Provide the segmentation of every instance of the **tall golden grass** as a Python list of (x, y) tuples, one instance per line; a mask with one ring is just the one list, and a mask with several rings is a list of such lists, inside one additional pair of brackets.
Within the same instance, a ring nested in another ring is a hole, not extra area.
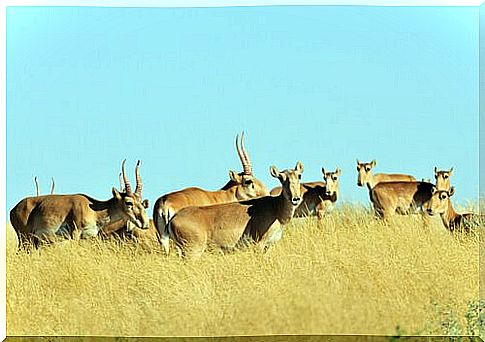
[(156, 244), (150, 249), (131, 243), (96, 241), (68, 242), (46, 247), (31, 254), (16, 253), (16, 237), (11, 227), (7, 226), (7, 334), (12, 335), (203, 336), (279, 334), (425, 334), (469, 333), (470, 315), (478, 315), (479, 283), (479, 240), (477, 236), (453, 237), (443, 228), (439, 218), (433, 218), (431, 227), (424, 228), (418, 217), (398, 217), (389, 225), (381, 224), (361, 207), (344, 205), (320, 222), (313, 218), (296, 219), (286, 227), (284, 237), (264, 255), (252, 248), (224, 255), (218, 252), (207, 253), (199, 260), (183, 261), (175, 253), (165, 258)]

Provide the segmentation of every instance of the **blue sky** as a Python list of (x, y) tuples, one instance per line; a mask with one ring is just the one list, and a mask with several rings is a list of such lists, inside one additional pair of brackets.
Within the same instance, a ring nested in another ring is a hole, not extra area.
[(85, 193), (100, 199), (109, 199), (112, 186), (117, 186), (121, 161), (127, 157), (128, 172), (132, 176), (136, 160), (141, 158), (144, 195), (152, 204), (162, 194), (189, 186), (217, 189), (227, 181), (229, 169), (242, 170), (234, 148), (234, 136), (244, 129), (255, 173), (270, 189), (278, 183), (268, 172), (271, 163), (280, 168), (293, 167), (298, 159), (305, 164), (304, 181), (321, 180), (321, 167), (342, 169), (341, 200), (368, 202), (367, 190), (356, 186), (356, 157), (365, 162), (377, 158), (376, 172), (401, 172), (427, 178), (433, 178), (433, 167), (446, 168), (454, 166), (455, 202), (474, 200), (478, 191), (478, 7), (392, 7), (286, 6), (282, 7), (185, 8), (14, 7), (7, 9), (7, 211), (22, 198), (35, 193), (33, 177), (38, 176), (43, 194), (49, 191), (51, 177), (55, 177), (57, 193)]

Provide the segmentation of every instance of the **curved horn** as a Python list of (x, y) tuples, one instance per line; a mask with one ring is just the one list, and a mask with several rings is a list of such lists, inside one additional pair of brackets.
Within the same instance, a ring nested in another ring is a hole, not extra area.
[(135, 170), (136, 180), (136, 185), (135, 194), (137, 194), (141, 199), (142, 193), (142, 185), (143, 187), (142, 181), (139, 172), (140, 159), (139, 161), (138, 159)]
[(244, 131), (242, 132), (241, 141), (241, 145), (242, 151), (244, 158), (245, 162), (244, 167), (244, 173), (249, 175), (252, 174), (252, 168), (251, 161), (247, 152), (244, 145)]
[(119, 187), (121, 192), (124, 192), (125, 190), (123, 185), (122, 174), (120, 171), (119, 176)]
[(51, 190), (51, 194), (54, 194), (55, 186), (55, 181), (53, 177), (52, 177), (51, 181), (52, 180)]
[(122, 175), (125, 186), (125, 190), (126, 194), (132, 194), (131, 184), (129, 182), (126, 176), (125, 169), (124, 165), (125, 167), (126, 158), (122, 163)]
[(40, 193), (39, 186), (36, 175), (34, 178), (34, 180), (36, 188), (36, 196), (39, 196)]
[(237, 134), (236, 137), (236, 147), (239, 158), (243, 167), (244, 171), (246, 171), (246, 164), (244, 156), (239, 145), (239, 134)]

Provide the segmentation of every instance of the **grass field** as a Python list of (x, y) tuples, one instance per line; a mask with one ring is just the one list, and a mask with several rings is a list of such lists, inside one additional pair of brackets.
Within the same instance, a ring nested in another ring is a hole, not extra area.
[(199, 260), (185, 262), (175, 255), (164, 257), (156, 245), (151, 251), (133, 244), (99, 241), (66, 242), (31, 254), (16, 254), (16, 238), (12, 228), (7, 225), (7, 335), (51, 335), (198, 336), (280, 334), (478, 334), (482, 306), (479, 300), (479, 240), (477, 236), (454, 238), (442, 226), (439, 218), (433, 218), (431, 227), (424, 229), (417, 217), (399, 217), (389, 227), (378, 222), (362, 208), (344, 205), (320, 222), (313, 218), (293, 220), (286, 229), (282, 240), (265, 254), (250, 249), (226, 255), (217, 252), (207, 253)]

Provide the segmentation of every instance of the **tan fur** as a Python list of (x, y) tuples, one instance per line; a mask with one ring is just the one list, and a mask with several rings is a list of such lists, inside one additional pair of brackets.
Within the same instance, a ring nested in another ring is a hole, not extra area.
[(280, 172), (273, 166), (269, 169), (272, 176), (279, 179), (283, 187), (282, 193), (278, 197), (267, 196), (242, 202), (236, 202), (216, 205), (188, 207), (179, 211), (168, 224), (170, 236), (182, 250), (184, 256), (199, 257), (209, 245), (224, 249), (232, 249), (248, 241), (254, 241), (263, 250), (281, 238), (283, 225), (290, 221), (296, 207), (301, 201), (300, 184), (299, 179), (303, 170), (303, 166), (299, 161), (294, 170), (287, 170)]
[(406, 214), (416, 213), (416, 210), (421, 207), (430, 199), (434, 185), (426, 182), (385, 182), (376, 184), (369, 192), (371, 201), (373, 205), (376, 214), (380, 217), (386, 219), (396, 213), (405, 215)]
[(10, 220), (17, 234), (19, 241), (19, 248), (26, 247), (32, 241), (37, 247), (40, 242), (53, 242), (60, 236), (77, 239), (83, 237), (96, 236), (98, 232), (110, 224), (120, 221), (131, 221), (136, 227), (144, 229), (148, 228), (149, 222), (144, 206), (147, 202), (141, 200), (141, 193), (132, 193), (129, 186), (130, 192), (121, 194), (116, 188), (112, 189), (113, 198), (107, 201), (100, 201), (83, 194), (67, 195), (51, 195), (28, 197), (20, 201), (10, 212)]
[[(325, 168), (322, 168), (323, 177), (326, 182), (309, 182), (301, 183), (300, 189), (302, 196), (302, 203), (295, 209), (294, 217), (299, 217), (316, 216), (321, 220), (324, 216), (327, 208), (337, 201), (339, 192), (339, 177), (342, 171), (338, 168), (333, 172), (325, 172)], [(273, 196), (277, 196), (281, 193), (282, 187), (276, 187), (271, 190), (270, 194)]]
[(472, 213), (466, 213), (460, 214), (456, 212), (452, 205), (450, 197), (454, 195), (454, 187), (451, 187), (450, 190), (442, 190), (436, 189), (426, 206), (427, 212), (430, 215), (439, 214), (445, 227), (452, 232), (459, 231), (470, 232), (473, 226), (476, 226), (485, 221), (485, 219), (483, 215)]
[(388, 182), (407, 182), (405, 181), (415, 182), (416, 180), (414, 176), (403, 174), (386, 174), (382, 173), (374, 174), (373, 175), (372, 170), (376, 165), (376, 159), (369, 163), (362, 163), (357, 159), (357, 167), (358, 175), (357, 186), (363, 186), (367, 185), (369, 191), (379, 183)]
[(450, 178), (453, 173), (453, 167), (449, 170), (438, 170), (436, 166), (434, 169), (435, 177), (435, 183), (438, 190), (444, 190), (448, 191), (451, 187)]
[[(215, 191), (210, 191), (195, 187), (187, 188), (164, 195), (156, 200), (153, 211), (153, 220), (157, 229), (159, 238), (165, 253), (169, 254), (169, 237), (167, 229), (167, 224), (174, 215), (180, 210), (189, 206), (203, 206), (241, 201), (268, 195), (269, 193), (265, 185), (252, 174), (250, 163), (246, 158), (249, 158), (245, 149), (241, 152), (238, 145), (238, 139), (236, 136), (236, 147), (243, 166), (244, 171), (240, 173), (233, 171), (229, 171), (229, 181), (222, 189)], [(243, 144), (242, 137), (241, 144)]]

